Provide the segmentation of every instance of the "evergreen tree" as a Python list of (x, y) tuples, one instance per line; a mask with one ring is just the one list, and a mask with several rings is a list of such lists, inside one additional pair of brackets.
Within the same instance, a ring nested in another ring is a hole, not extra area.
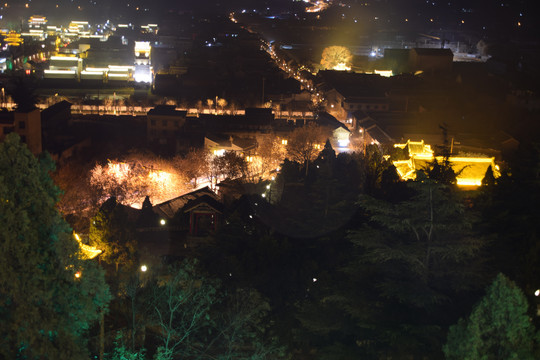
[(13, 133), (8, 135), (0, 146), (0, 222), (2, 226), (0, 240), (0, 359), (83, 359), (88, 357), (84, 336), (90, 325), (98, 319), (101, 311), (105, 311), (110, 297), (103, 273), (94, 262), (82, 260), (78, 243), (74, 240), (69, 227), (55, 208), (59, 193), (48, 174), (54, 167), (49, 157), (38, 161), (20, 140), (17, 134)]
[(486, 294), (473, 310), (468, 319), (462, 319), (449, 330), (447, 342), (443, 349), (448, 360), (488, 360), (503, 359), (507, 360), (514, 359), (525, 360), (538, 358), (534, 352), (538, 337), (527, 313), (528, 309), (528, 303), (523, 293), (516, 284), (500, 273), (487, 290)]
[(363, 196), (360, 204), (370, 220), (368, 225), (350, 233), (349, 238), (355, 248), (347, 265), (328, 279), (319, 278), (317, 292), (312, 292), (311, 311), (306, 306), (300, 313), (299, 318), (306, 329), (316, 336), (312, 340), (328, 358), (352, 359), (365, 357), (370, 358), (389, 356), (400, 358), (419, 356), (440, 357), (445, 327), (456, 320), (460, 313), (461, 297), (468, 295), (482, 282), (481, 272), (475, 267), (477, 262), (475, 257), (482, 243), (471, 234), (470, 217), (454, 194), (448, 187), (419, 175), (419, 181), (407, 184), (413, 195), (406, 200), (394, 203)]
[(536, 144), (526, 144), (521, 147), (513, 160), (509, 162), (508, 167), (499, 178), (493, 181), (489, 168), (474, 204), (482, 213), (484, 232), (490, 235), (493, 239), (489, 248), (490, 264), (497, 272), (501, 272), (512, 278), (525, 292), (530, 293), (538, 288), (538, 279), (540, 275), (540, 221), (539, 223), (540, 211), (538, 205), (540, 201), (540, 147)]

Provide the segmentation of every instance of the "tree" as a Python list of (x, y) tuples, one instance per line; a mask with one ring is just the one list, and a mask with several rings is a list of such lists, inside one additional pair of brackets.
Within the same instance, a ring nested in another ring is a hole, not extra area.
[(195, 276), (194, 264), (186, 263), (182, 267), (169, 270), (169, 278), (155, 285), (152, 305), (155, 316), (155, 321), (159, 327), (161, 344), (159, 352), (162, 359), (171, 359), (178, 356), (186, 357), (192, 354), (193, 349), (188, 345), (197, 337), (195, 335), (203, 329), (209, 327), (211, 320), (208, 315), (210, 308), (216, 300), (216, 284)]
[(82, 260), (79, 245), (71, 234), (71, 230), (55, 208), (59, 193), (49, 176), (54, 167), (50, 158), (36, 159), (20, 141), (19, 135), (11, 133), (0, 146), (0, 221), (2, 225), (0, 238), (0, 357), (7, 359), (37, 358), (42, 359), (87, 359), (85, 335), (91, 324), (99, 319), (101, 310), (105, 311), (110, 297), (103, 273), (93, 261)]
[(100, 191), (95, 191), (89, 181), (89, 175), (91, 166), (83, 161), (69, 161), (56, 169), (52, 176), (55, 183), (62, 191), (57, 207), (63, 215), (77, 232), (84, 230), (86, 232), (88, 229), (88, 219), (96, 214), (102, 200)]
[(325, 139), (325, 134), (323, 128), (315, 124), (308, 124), (308, 125), (295, 129), (289, 136), (287, 147), (287, 155), (289, 159), (304, 165), (306, 177), (307, 177), (309, 165), (318, 155), (321, 149)]
[(528, 303), (523, 293), (516, 284), (500, 273), (487, 290), (486, 294), (474, 308), (468, 319), (460, 319), (458, 323), (450, 327), (446, 344), (443, 349), (448, 360), (473, 360), (518, 359), (522, 360), (539, 358), (534, 353), (535, 347), (538, 343), (538, 337), (527, 313), (528, 309)]
[(209, 155), (207, 149), (190, 149), (188, 153), (183, 157), (178, 156), (173, 159), (173, 163), (175, 167), (185, 174), (186, 177), (191, 180), (194, 188), (196, 188), (199, 180), (203, 178), (208, 177), (209, 173)]
[[(408, 184), (410, 196), (400, 201), (387, 201), (364, 196), (359, 203), (369, 223), (351, 232), (348, 237), (354, 247), (351, 251), (346, 266), (326, 282), (322, 278), (318, 283), (321, 293), (309, 304), (315, 311), (301, 315), (301, 319), (310, 332), (322, 337), (317, 343), (327, 345), (326, 350), (331, 356), (347, 359), (388, 356), (403, 358), (414, 356), (434, 358), (440, 357), (445, 327), (451, 318), (454, 322), (460, 314), (460, 308), (474, 293), (483, 282), (479, 252), (483, 243), (471, 230), (471, 216), (448, 186), (436, 182), (419, 175), (418, 180)], [(317, 310), (327, 316), (313, 317)]]
[(38, 101), (35, 90), (36, 88), (36, 84), (32, 83), (30, 79), (25, 79), (21, 77), (16, 77), (7, 85), (7, 91), (11, 96), (17, 107), (17, 111), (24, 112), (29, 112), (36, 109), (36, 105)]
[(155, 316), (155, 322), (160, 328), (159, 336), (161, 344), (155, 357), (156, 360), (167, 360), (175, 358), (220, 359), (226, 360), (239, 359), (275, 359), (280, 357), (281, 348), (266, 340), (264, 330), (264, 318), (270, 307), (256, 291), (247, 289), (238, 289), (228, 294), (222, 289), (220, 281), (204, 276), (198, 271), (196, 261), (186, 261), (179, 266), (168, 270), (168, 275), (155, 285), (152, 306)]
[(274, 170), (278, 168), (281, 164), (285, 158), (286, 154), (286, 150), (280, 139), (275, 136), (268, 136), (263, 139), (258, 145), (257, 153), (261, 159), (261, 173), (266, 173)]
[(344, 70), (351, 67), (352, 61), (352, 55), (350, 51), (346, 47), (340, 46), (331, 46), (324, 49), (322, 55), (321, 64), (324, 69), (329, 69)]
[(219, 98), (217, 101), (217, 105), (221, 107), (222, 110), (224, 110), (224, 106), (225, 108), (228, 104), (227, 100), (222, 98)]
[(131, 229), (131, 225), (128, 222), (127, 215), (122, 206), (117, 203), (113, 196), (105, 202), (101, 207), (96, 216), (92, 218), (90, 226), (89, 235), (90, 241), (92, 245), (103, 251), (101, 258), (104, 262), (115, 265), (117, 272), (121, 264), (127, 267), (134, 266), (137, 247), (135, 236)]
[(136, 351), (127, 349), (121, 342), (121, 336), (117, 336), (112, 352), (105, 354), (105, 359), (108, 360), (145, 360), (145, 350)]
[(233, 151), (227, 151), (221, 156), (215, 156), (212, 160), (212, 167), (214, 168), (214, 172), (219, 176), (223, 176), (230, 179), (242, 178), (246, 176), (247, 172), (247, 163), (244, 157), (240, 155)]

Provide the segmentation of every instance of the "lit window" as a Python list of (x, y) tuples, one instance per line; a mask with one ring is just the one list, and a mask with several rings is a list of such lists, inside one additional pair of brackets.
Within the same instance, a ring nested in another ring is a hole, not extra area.
[(286, 139), (282, 139), (282, 143), (281, 141), (282, 145), (287, 145), (288, 144), (288, 140)]

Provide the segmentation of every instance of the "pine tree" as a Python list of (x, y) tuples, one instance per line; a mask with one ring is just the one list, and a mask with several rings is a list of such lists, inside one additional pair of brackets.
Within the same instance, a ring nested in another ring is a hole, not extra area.
[(79, 359), (88, 358), (84, 335), (92, 323), (98, 320), (101, 311), (106, 310), (110, 295), (106, 286), (103, 273), (94, 262), (82, 260), (78, 243), (74, 240), (69, 227), (55, 208), (59, 193), (48, 174), (54, 167), (49, 157), (39, 161), (33, 156), (15, 133), (7, 136), (0, 146), (0, 222), (2, 226), (0, 240), (0, 359)]
[(538, 337), (527, 313), (528, 309), (528, 303), (523, 293), (516, 284), (500, 273), (487, 290), (486, 294), (480, 302), (474, 309), (468, 319), (462, 319), (449, 330), (447, 342), (443, 349), (448, 360), (481, 360), (509, 359), (530, 360), (535, 359), (534, 348), (537, 343)]
[(355, 247), (347, 266), (343, 268), (328, 281), (318, 281), (321, 293), (316, 296), (316, 306), (324, 313), (334, 313), (330, 316), (301, 314), (300, 318), (307, 330), (323, 335), (320, 344), (325, 344), (330, 358), (352, 359), (366, 357), (390, 356), (400, 358), (412, 356), (428, 356), (433, 359), (442, 356), (440, 351), (444, 336), (443, 328), (459, 317), (457, 306), (461, 296), (476, 288), (482, 281), (476, 267), (476, 255), (482, 244), (471, 232), (469, 215), (449, 187), (419, 175), (419, 181), (407, 184), (413, 195), (406, 200), (394, 203), (363, 196), (360, 204), (369, 219), (369, 224), (350, 233), (349, 239)]

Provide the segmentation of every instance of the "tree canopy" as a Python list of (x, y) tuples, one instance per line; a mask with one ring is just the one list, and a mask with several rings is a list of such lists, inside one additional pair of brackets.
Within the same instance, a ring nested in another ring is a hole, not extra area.
[(78, 244), (71, 234), (71, 230), (55, 208), (59, 193), (48, 174), (54, 166), (50, 158), (36, 159), (21, 141), (16, 133), (8, 135), (0, 146), (0, 220), (2, 227), (0, 234), (0, 351), (0, 358), (11, 359), (83, 359), (88, 357), (84, 335), (90, 325), (99, 318), (100, 312), (106, 310), (110, 296), (102, 272), (94, 262), (82, 260)]
[(457, 324), (450, 327), (446, 344), (443, 349), (447, 359), (451, 360), (455, 359), (464, 360), (518, 359), (523, 360), (539, 358), (534, 352), (535, 347), (538, 343), (538, 337), (527, 313), (528, 309), (528, 303), (523, 293), (515, 283), (500, 273), (487, 290), (486, 294), (473, 310), (468, 319), (461, 319)]

